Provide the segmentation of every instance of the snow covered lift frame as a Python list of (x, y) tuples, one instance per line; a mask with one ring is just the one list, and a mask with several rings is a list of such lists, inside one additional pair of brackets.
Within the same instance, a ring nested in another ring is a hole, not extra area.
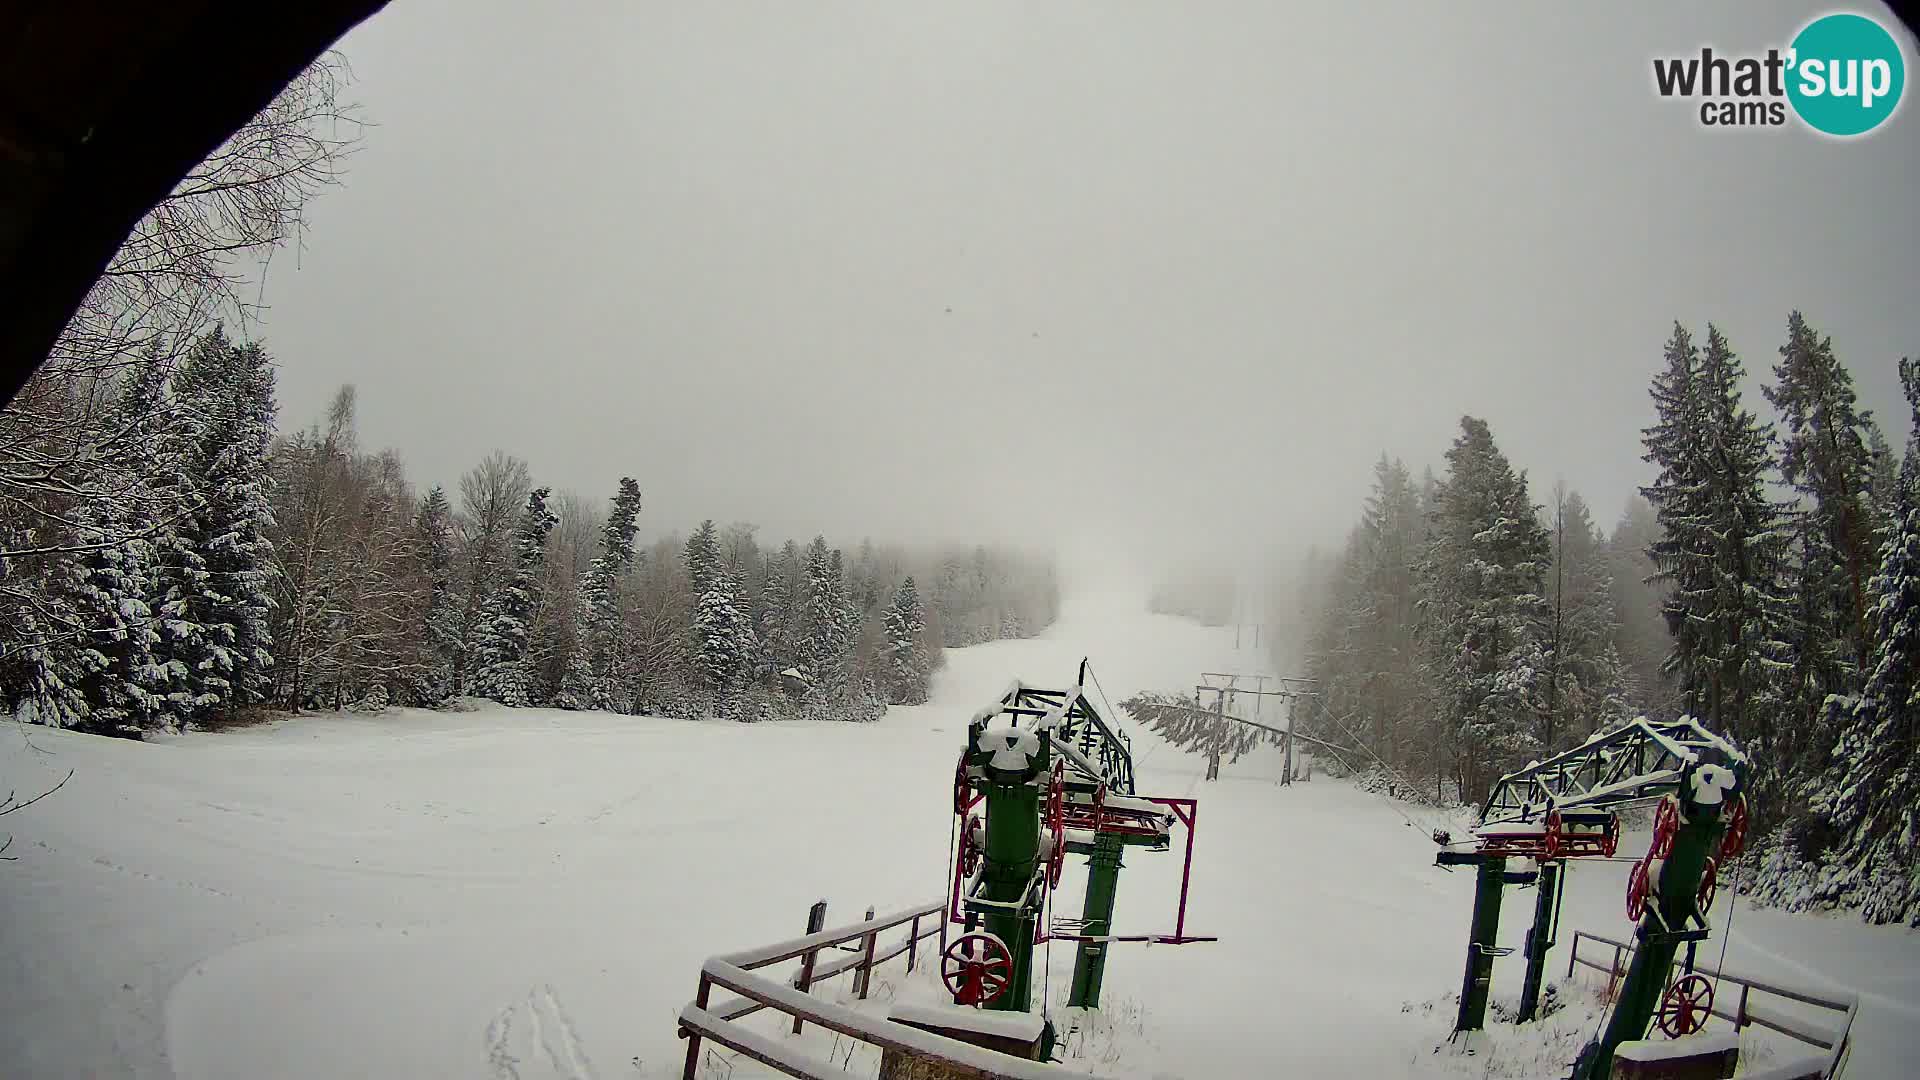
[[(990, 1008), (1024, 1010), (1029, 1006), (1033, 947), (1054, 939), (1078, 942), (1069, 1005), (1097, 1008), (1108, 947), (1119, 942), (1182, 944), (1218, 939), (1185, 932), (1197, 812), (1196, 799), (1137, 797), (1130, 739), (1107, 721), (1084, 692), (1089, 668), (1083, 658), (1075, 685), (1060, 691), (1012, 683), (999, 701), (975, 714), (955, 776), (955, 810), (960, 818), (948, 917), (972, 932), (982, 927), (1005, 944), (1012, 976), (1003, 992), (978, 1003)], [(1113, 934), (1111, 924), (1122, 854), (1127, 846), (1167, 851), (1175, 824), (1187, 830), (1181, 890), (1171, 934)], [(1088, 855), (1089, 879), (1081, 918), (1042, 926), (1047, 894), (1058, 885), (1067, 853)], [(956, 959), (956, 984), (979, 985), (963, 969), (971, 953)], [(984, 804), (984, 820), (974, 812)]]
[(1483, 1027), (1494, 957), (1502, 885), (1535, 878), (1533, 873), (1507, 873), (1504, 862), (1512, 855), (1536, 859), (1540, 886), (1533, 929), (1529, 932), (1521, 1020), (1532, 1019), (1553, 926), (1558, 863), (1570, 858), (1613, 855), (1618, 839), (1617, 811), (1635, 805), (1660, 804), (1652, 849), (1629, 878), (1629, 912), (1638, 924), (1634, 957), (1603, 1036), (1586, 1047), (1575, 1067), (1576, 1080), (1607, 1080), (1614, 1050), (1621, 1042), (1644, 1038), (1667, 986), (1679, 944), (1688, 944), (1688, 969), (1694, 948), (1711, 933), (1705, 916), (1712, 896), (1716, 844), (1722, 859), (1739, 853), (1745, 839), (1747, 759), (1729, 742), (1688, 717), (1663, 723), (1642, 718), (1497, 780), (1482, 809), (1475, 852), (1440, 852), (1437, 865), (1475, 865), (1478, 869), (1471, 938), (1455, 1034)]

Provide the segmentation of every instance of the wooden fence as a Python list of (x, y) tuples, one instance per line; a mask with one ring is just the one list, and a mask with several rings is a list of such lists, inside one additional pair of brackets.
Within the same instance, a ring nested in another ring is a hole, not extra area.
[[(1729, 1012), (1723, 989), (1717, 988), (1710, 1014), (1732, 1022), (1736, 1031), (1755, 1024), (1824, 1051), (1810, 1063), (1818, 1070), (1798, 1074), (1790, 1068), (1776, 1071), (1783, 1076), (1815, 1075), (1830, 1078), (1839, 1076), (1850, 1049), (1850, 1031), (1859, 1010), (1859, 995), (1849, 992), (1833, 998), (1802, 989), (1781, 986), (1698, 963), (1693, 970), (1714, 979), (1723, 987), (1730, 984), (1739, 988), (1737, 1001)], [(1588, 932), (1575, 930), (1569, 950), (1568, 977), (1578, 964), (1606, 973), (1610, 992), (1626, 972), (1634, 945)], [(1772, 997), (1839, 1014), (1833, 1026), (1809, 1019), (1782, 1008)], [(1603, 962), (1580, 955), (1582, 940), (1611, 948), (1611, 957)]]
[[(1089, 1080), (1085, 1074), (972, 1046), (812, 996), (811, 987), (848, 971), (855, 971), (858, 996), (866, 999), (874, 968), (905, 953), (909, 972), (917, 965), (918, 942), (939, 934), (945, 914), (944, 900), (837, 928), (819, 930), (793, 940), (706, 960), (702, 968), (695, 998), (679, 1015), (680, 1034), (689, 1041), (682, 1080), (696, 1080), (702, 1040), (711, 1040), (785, 1074), (805, 1080), (846, 1080), (845, 1068), (811, 1056), (800, 1047), (737, 1023), (742, 1017), (769, 1008), (792, 1017), (795, 1034), (808, 1022), (868, 1044), (968, 1068), (1009, 1080)], [(799, 958), (801, 970), (790, 980), (767, 978), (759, 969)], [(720, 1003), (709, 1002), (714, 985), (740, 996)], [(881, 943), (881, 935), (902, 925), (908, 929), (896, 941)], [(822, 954), (847, 953), (822, 961)], [(810, 917), (810, 930), (819, 923)]]

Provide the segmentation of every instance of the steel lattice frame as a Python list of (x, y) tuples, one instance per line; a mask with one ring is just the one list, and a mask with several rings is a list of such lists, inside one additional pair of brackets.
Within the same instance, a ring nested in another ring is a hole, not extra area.
[(1502, 777), (1494, 785), (1481, 812), (1481, 827), (1534, 821), (1550, 809), (1612, 810), (1656, 800), (1675, 790), (1686, 768), (1721, 753), (1731, 760), (1745, 760), (1732, 745), (1691, 718), (1655, 722), (1642, 717), (1612, 732), (1597, 736), (1581, 746)]

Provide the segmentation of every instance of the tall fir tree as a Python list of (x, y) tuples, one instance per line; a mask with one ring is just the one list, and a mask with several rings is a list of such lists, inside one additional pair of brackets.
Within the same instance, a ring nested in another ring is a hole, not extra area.
[(1792, 647), (1792, 667), (1783, 677), (1782, 700), (1787, 722), (1778, 725), (1773, 768), (1795, 778), (1819, 774), (1836, 735), (1835, 696), (1855, 693), (1868, 650), (1867, 585), (1874, 571), (1877, 524), (1872, 499), (1875, 473), (1874, 442), (1878, 433), (1869, 413), (1858, 406), (1850, 374), (1835, 356), (1830, 341), (1810, 328), (1797, 310), (1788, 319), (1788, 338), (1766, 394), (1781, 418), (1780, 472), (1800, 499), (1790, 519), (1794, 552), (1787, 574), (1789, 618), (1783, 631)]
[(158, 552), (175, 544), (178, 512), (171, 502), (187, 489), (188, 477), (161, 454), (166, 430), (175, 422), (165, 366), (156, 362), (135, 367), (123, 389), (115, 413), (115, 426), (128, 433), (128, 452), (109, 478), (114, 496), (85, 502), (75, 515), (84, 524), (77, 539), (94, 549), (73, 566), (76, 577), (75, 612), (87, 633), (72, 643), (85, 676), (81, 690), (89, 705), (86, 730), (136, 736), (148, 730), (176, 728), (183, 720), (176, 710), (184, 689), (178, 670), (163, 662), (157, 600)]
[(928, 697), (934, 658), (925, 638), (927, 627), (914, 578), (910, 575), (903, 580), (886, 614), (881, 666), (890, 703), (911, 705), (924, 703)]
[(798, 647), (802, 670), (815, 693), (828, 698), (836, 697), (843, 691), (852, 673), (848, 660), (852, 642), (848, 632), (848, 603), (837, 550), (829, 549), (823, 537), (816, 536), (808, 549), (804, 574), (804, 609), (800, 620), (801, 636)]
[(1442, 721), (1453, 730), (1463, 795), (1481, 798), (1494, 778), (1538, 753), (1545, 660), (1542, 638), (1544, 616), (1543, 581), (1550, 553), (1548, 537), (1528, 494), (1525, 473), (1516, 471), (1494, 442), (1486, 422), (1464, 416), (1461, 434), (1446, 454), (1448, 470), (1436, 493), (1437, 511), (1422, 567), (1426, 666)]
[(685, 549), (685, 560), (690, 582), (696, 595), (702, 595), (711, 588), (721, 564), (719, 532), (713, 519), (706, 519), (687, 539)]
[(1622, 667), (1617, 646), (1618, 625), (1613, 600), (1611, 573), (1603, 538), (1594, 525), (1586, 503), (1577, 492), (1556, 490), (1552, 540), (1552, 573), (1548, 588), (1548, 648), (1550, 676), (1545, 691), (1543, 750), (1552, 754), (1624, 718), (1628, 712)]
[(1772, 465), (1772, 429), (1741, 404), (1742, 365), (1722, 334), (1710, 324), (1706, 350), (1696, 349), (1684, 328), (1677, 325), (1667, 351), (1668, 367), (1653, 382), (1657, 421), (1644, 435), (1648, 459), (1661, 468), (1659, 478), (1642, 492), (1654, 507), (1663, 535), (1651, 553), (1669, 592), (1665, 612), (1676, 644), (1670, 665), (1679, 677), (1686, 710), (1766, 759), (1775, 750), (1779, 677), (1787, 662), (1781, 631), (1785, 611), (1780, 586), (1785, 538), (1781, 525), (1782, 509), (1767, 493), (1767, 475)]
[(161, 557), (162, 651), (184, 676), (186, 716), (192, 721), (265, 700), (269, 695), (272, 639), (268, 618), (274, 604), (269, 592), (273, 551), (267, 534), (273, 525), (268, 457), (274, 435), (274, 377), (270, 359), (258, 344), (235, 345), (217, 328), (198, 342), (175, 379), (182, 420), (175, 435), (194, 489), (196, 508), (183, 517), (174, 550)]
[(1816, 860), (1818, 875), (1805, 895), (1788, 898), (1802, 903), (1859, 905), (1868, 921), (1920, 923), (1920, 863), (1913, 838), (1920, 835), (1920, 363), (1902, 359), (1899, 372), (1914, 426), (1901, 471), (1896, 522), (1882, 544), (1877, 571), (1870, 583), (1869, 672), (1862, 692), (1847, 705), (1835, 749), (1818, 783), (1809, 785), (1807, 813), (1797, 824), (1800, 855)]
[(695, 660), (699, 674), (706, 688), (714, 695), (716, 711), (725, 714), (733, 711), (734, 699), (753, 665), (757, 644), (738, 584), (731, 571), (724, 567), (716, 567), (708, 577), (708, 584), (700, 595), (694, 618)]
[(528, 656), (530, 629), (539, 601), (537, 590), (545, 557), (547, 540), (558, 518), (546, 505), (551, 489), (542, 486), (531, 491), (513, 539), (513, 570), (508, 582), (485, 604), (472, 649), (476, 665), (470, 684), (472, 693), (512, 707), (533, 704), (537, 689)]
[(796, 542), (789, 539), (768, 562), (765, 586), (761, 593), (756, 632), (762, 644), (762, 653), (770, 675), (796, 669), (801, 663), (799, 622), (805, 610), (804, 559)]
[(623, 626), (618, 595), (619, 583), (635, 561), (634, 543), (642, 497), (636, 479), (623, 476), (600, 538), (600, 554), (582, 576), (575, 611), (574, 647), (556, 704), (564, 708), (615, 710), (620, 704), (614, 677), (620, 663), (619, 649)]
[(427, 671), (419, 678), (418, 699), (425, 704), (443, 703), (454, 691), (454, 673), (460, 657), (459, 621), (461, 612), (454, 579), (454, 534), (451, 506), (443, 488), (436, 485), (423, 497), (415, 522), (416, 545), (428, 583), (429, 592), (423, 628), (426, 643)]

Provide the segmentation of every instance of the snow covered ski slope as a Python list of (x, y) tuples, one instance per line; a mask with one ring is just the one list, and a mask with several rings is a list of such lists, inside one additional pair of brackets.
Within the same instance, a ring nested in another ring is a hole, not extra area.
[[(140, 745), (41, 731), (7, 733), (0, 782), (25, 791), (75, 771), (63, 792), (8, 821), (19, 860), (0, 868), (0, 1077), (289, 1078), (643, 1078), (679, 1075), (673, 1021), (705, 956), (795, 935), (812, 900), (827, 897), (833, 924), (940, 895), (949, 830), (951, 769), (967, 716), (1016, 677), (1058, 686), (1086, 653), (1110, 698), (1191, 685), (1198, 671), (1259, 666), (1233, 654), (1231, 634), (1147, 614), (1127, 598), (1075, 607), (1043, 638), (953, 651), (930, 705), (894, 710), (879, 724), (702, 724), (535, 710), (307, 717), (250, 730)], [(1440, 820), (1324, 779), (1281, 789), (1271, 755), (1228, 765), (1219, 784), (1200, 784), (1201, 765), (1137, 733), (1142, 792), (1202, 798), (1189, 931), (1221, 935), (1221, 943), (1120, 950), (1108, 968), (1105, 1021), (1078, 1037), (1081, 1066), (1185, 1077), (1487, 1076), (1501, 1045), (1474, 1062), (1441, 1051), (1460, 974), (1472, 883), (1434, 868), (1427, 830)], [(1741, 910), (1728, 964), (1797, 980), (1840, 979), (1866, 994), (1851, 1077), (1905, 1077), (1920, 1054), (1920, 944), (1906, 932)], [(1177, 856), (1130, 853), (1115, 923), (1120, 932), (1167, 930), (1177, 887)], [(1626, 928), (1615, 867), (1576, 868), (1565, 924), (1619, 936)], [(1514, 1075), (1556, 1075), (1559, 1046), (1513, 1047)], [(1509, 893), (1505, 943), (1519, 944), (1532, 894)], [(1054, 950), (1051, 998), (1062, 1000), (1071, 953)], [(1573, 1041), (1592, 1014), (1574, 1008), (1553, 1029)], [(1518, 957), (1500, 965), (1500, 993), (1517, 995)], [(1079, 874), (1070, 870), (1059, 903), (1076, 907)], [(925, 992), (894, 978), (886, 992)]]

